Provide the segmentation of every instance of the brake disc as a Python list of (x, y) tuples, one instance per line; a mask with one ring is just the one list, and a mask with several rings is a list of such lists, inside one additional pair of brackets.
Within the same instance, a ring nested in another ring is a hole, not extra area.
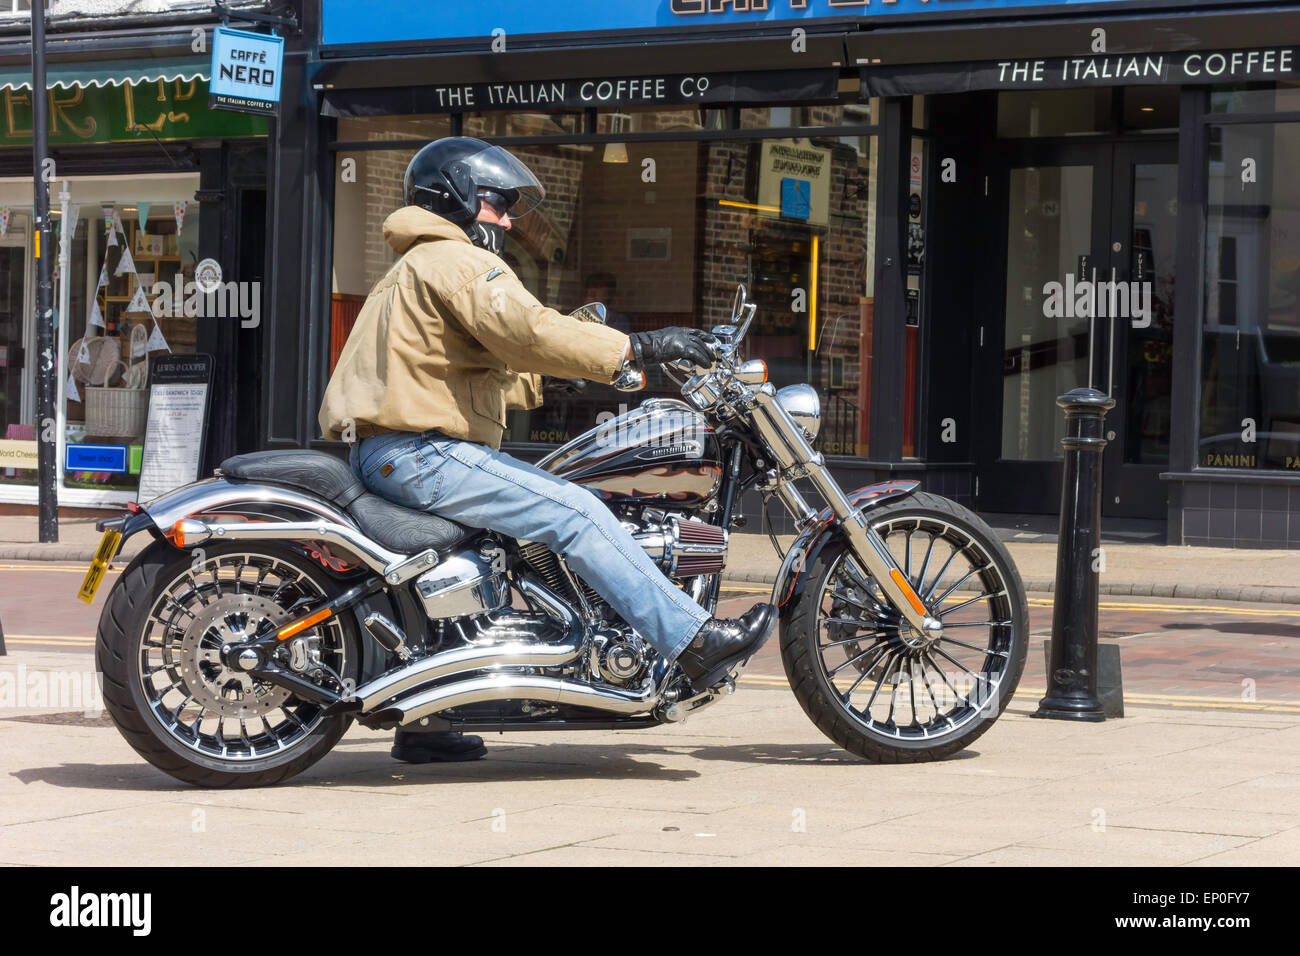
[(208, 713), (225, 717), (246, 718), (264, 716), (282, 705), (292, 695), (288, 689), (257, 680), (247, 673), (227, 667), (221, 656), (222, 645), (250, 640), (264, 622), (278, 625), (289, 616), (287, 611), (271, 600), (251, 593), (223, 595), (202, 608), (186, 630), (180, 646), (179, 671), (191, 696)]

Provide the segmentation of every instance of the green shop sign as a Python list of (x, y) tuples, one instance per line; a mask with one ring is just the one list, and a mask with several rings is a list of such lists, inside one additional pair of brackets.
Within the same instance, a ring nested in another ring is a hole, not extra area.
[[(67, 145), (189, 139), (209, 137), (246, 137), (267, 135), (267, 120), (263, 117), (208, 109), (208, 82), (198, 78), (148, 80), (134, 85), (128, 82), (119, 85), (59, 87), (48, 90), (50, 145)], [(2, 90), (4, 115), (0, 146), (30, 146), (32, 137), (31, 90), (9, 86)]]

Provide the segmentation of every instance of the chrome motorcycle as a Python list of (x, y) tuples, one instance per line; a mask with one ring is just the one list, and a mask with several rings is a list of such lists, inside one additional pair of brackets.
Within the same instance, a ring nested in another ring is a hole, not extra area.
[[(124, 539), (143, 530), (157, 539), (130, 561), (106, 601), (96, 637), (106, 707), (130, 744), (149, 762), (181, 780), (208, 787), (276, 784), (309, 766), (333, 748), (353, 719), (369, 727), (473, 731), (645, 728), (680, 721), (735, 690), (739, 667), (717, 685), (698, 692), (556, 554), (545, 547), (404, 509), (366, 492), (345, 463), (321, 451), (256, 452), (226, 460), (213, 478), (184, 486), (100, 524), (106, 536), (81, 595), (91, 594)], [(785, 506), (799, 532), (785, 552), (770, 599), (780, 608), (780, 651), (790, 686), (808, 716), (827, 736), (856, 755), (887, 762), (937, 759), (965, 748), (995, 721), (1015, 691), (1026, 657), (1028, 615), (1023, 585), (1006, 550), (980, 518), (952, 501), (917, 491), (917, 481), (893, 481), (844, 493), (812, 445), (819, 427), (819, 397), (808, 384), (774, 389), (761, 359), (741, 360), (740, 347), (757, 308), (739, 287), (729, 323), (711, 330), (712, 367), (665, 366), (683, 399), (652, 399), (578, 437), (546, 457), (539, 466), (588, 488), (611, 508), (664, 573), (712, 613), (718, 604), (737, 502), (751, 488)], [(626, 373), (617, 385), (628, 392), (645, 386), (642, 373)], [(603, 307), (593, 303), (574, 314), (603, 322)], [(826, 503), (820, 512), (808, 504), (801, 483)]]

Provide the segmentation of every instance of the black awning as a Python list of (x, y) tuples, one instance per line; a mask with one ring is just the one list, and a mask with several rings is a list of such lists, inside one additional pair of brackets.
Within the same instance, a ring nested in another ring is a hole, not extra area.
[(607, 43), (557, 50), (523, 50), (504, 53), (442, 53), (324, 57), (308, 65), (312, 87), (326, 90), (391, 88), (442, 85), (536, 81), (554, 79), (681, 75), (695, 72), (740, 73), (837, 68), (854, 65), (846, 59), (844, 32), (821, 34), (809, 33), (798, 45), (788, 35), (741, 38), (693, 39), (685, 42), (612, 45)]
[(1202, 50), (1172, 53), (1103, 54), (963, 63), (947, 63), (900, 66), (863, 66), (861, 82), (863, 97), (953, 93), (981, 90), (1031, 90), (1105, 86), (1187, 85), (1300, 80), (1300, 45), (1233, 50)]
[(719, 106), (783, 102), (825, 102), (837, 99), (839, 70), (835, 68), (754, 72), (702, 72), (678, 74), (482, 82), (371, 89), (325, 90), (322, 95), (321, 114), (333, 117), (422, 114), (495, 110), (543, 110), (682, 105)]

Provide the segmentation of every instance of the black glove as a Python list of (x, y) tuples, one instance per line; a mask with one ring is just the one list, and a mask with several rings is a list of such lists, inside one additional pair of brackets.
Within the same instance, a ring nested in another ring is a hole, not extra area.
[(643, 371), (654, 365), (685, 359), (697, 366), (708, 367), (713, 364), (713, 355), (706, 346), (706, 337), (702, 330), (679, 327), (669, 327), (660, 330), (633, 333), (630, 337), (634, 368)]

